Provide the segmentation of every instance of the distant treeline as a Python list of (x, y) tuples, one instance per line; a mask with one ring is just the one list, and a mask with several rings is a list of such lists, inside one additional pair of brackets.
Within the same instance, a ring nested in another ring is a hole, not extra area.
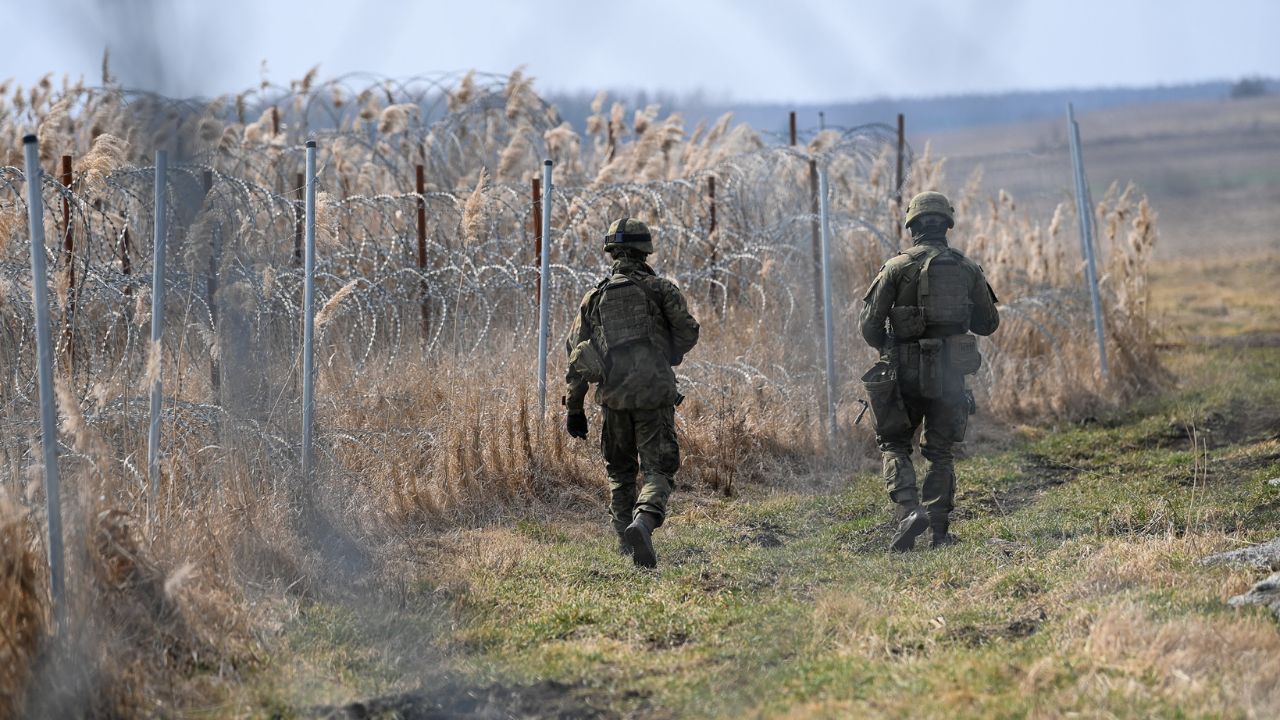
[[(710, 100), (703, 94), (650, 93), (642, 91), (610, 93), (605, 100), (605, 112), (615, 100), (625, 104), (629, 112), (653, 104), (661, 105), (662, 113), (681, 112), (689, 129), (704, 120), (709, 123), (725, 112), (733, 111), (738, 122), (745, 122), (763, 132), (785, 137), (788, 132), (788, 113), (796, 110), (800, 132), (815, 132), (823, 121), (826, 126), (849, 127), (871, 123), (895, 123), (897, 112), (907, 115), (910, 132), (916, 133), (1011, 123), (1060, 116), (1071, 101), (1078, 112), (1128, 105), (1186, 100), (1240, 97), (1276, 92), (1280, 87), (1275, 79), (1252, 77), (1233, 82), (1223, 81), (1168, 86), (1011, 92), (998, 94), (978, 94), (905, 99), (880, 99), (824, 105), (766, 103), (744, 104)], [(582, 132), (596, 95), (585, 93), (548, 93), (545, 97), (560, 110), (561, 116)]]

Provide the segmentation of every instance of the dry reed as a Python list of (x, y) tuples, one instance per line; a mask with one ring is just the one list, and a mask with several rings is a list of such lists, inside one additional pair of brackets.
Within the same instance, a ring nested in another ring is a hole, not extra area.
[[(163, 715), (190, 701), (189, 689), (164, 685), (214, 663), (234, 670), (252, 658), (241, 578), (307, 592), (327, 584), (323, 559), (295, 521), (301, 504), (321, 506), (363, 547), (383, 547), (408, 530), (482, 525), (524, 508), (603, 513), (606, 486), (594, 444), (566, 439), (555, 411), (538, 417), (531, 376), (526, 188), (544, 152), (556, 159), (555, 262), (582, 275), (556, 269), (557, 306), (567, 316), (601, 264), (598, 233), (621, 212), (648, 220), (660, 235), (659, 270), (681, 281), (704, 328), (703, 341), (679, 370), (686, 395), (677, 423), (685, 458), (681, 487), (724, 494), (811, 473), (820, 460), (850, 471), (868, 462), (873, 439), (865, 421), (857, 425), (857, 368), (874, 354), (851, 332), (842, 335), (838, 442), (825, 437), (811, 280), (808, 156), (767, 147), (760, 134), (726, 116), (689, 134), (680, 115), (628, 109), (597, 96), (583, 136), (561, 122), (520, 71), (494, 89), (470, 73), (446, 93), (448, 114), (428, 125), (420, 107), (380, 85), (355, 91), (302, 79), (290, 103), (260, 92), (225, 100), (225, 113), (163, 119), (160, 131), (139, 121), (147, 102), (123, 103), (118, 90), (15, 90), (5, 117), (39, 117), (48, 146), (84, 154), (78, 211), (112, 275), (119, 278), (127, 207), (94, 209), (94, 203), (133, 203), (111, 184), (127, 182), (161, 140), (193, 148), (219, 177), (203, 206), (208, 214), (188, 228), (202, 246), (184, 254), (186, 275), (203, 279), (213, 266), (226, 275), (211, 306), (188, 284), (176, 341), (154, 346), (127, 343), (149, 319), (144, 289), (121, 280), (117, 315), (92, 305), (77, 320), (82, 354), (101, 375), (60, 386), (65, 433), (79, 456), (70, 475), (81, 490), (71, 523), (82, 537), (73, 561), (92, 582), (75, 588), (75, 622), (90, 630), (89, 666), (107, 669), (98, 715), (128, 714), (160, 698)], [(1112, 189), (1097, 206), (1113, 378), (1109, 387), (1097, 383), (1092, 339), (1062, 207), (1047, 221), (1025, 216), (1011, 196), (982, 197), (972, 182), (957, 194), (956, 244), (983, 264), (1007, 308), (1005, 326), (983, 345), (989, 362), (978, 382), (986, 405), (1002, 419), (1079, 416), (1162, 383), (1145, 299), (1147, 266), (1156, 236), (1156, 214), (1134, 189)], [(293, 407), (284, 399), (296, 383), (298, 276), (293, 260), (295, 155), (310, 97), (327, 101), (339, 114), (323, 167), (316, 226), (322, 251), (337, 258), (320, 311), (318, 425), (328, 433), (318, 452), (321, 483), (310, 497), (290, 479)], [(830, 163), (837, 238), (835, 311), (841, 328), (852, 329), (862, 291), (899, 238), (859, 224), (864, 218), (888, 228), (889, 158), (886, 147), (852, 148), (854, 142), (834, 132), (817, 135), (806, 151)], [(42, 559), (34, 550), (38, 519), (11, 501), (0, 500), (0, 616), (15, 633), (1, 647), (0, 702), (20, 705), (46, 625)], [(145, 508), (137, 458), (146, 429), (130, 412), (158, 374), (164, 357), (168, 392), (159, 526), (146, 534), (138, 527)], [(418, 202), (429, 203), (429, 266), (419, 275), (406, 248)], [(908, 192), (945, 188), (944, 164), (927, 147), (911, 168)], [(0, 197), (0, 243), (19, 232), (18, 203)], [(711, 176), (720, 182), (717, 231), (709, 233), (704, 185)], [(405, 179), (423, 161), (436, 191), (408, 194)], [(75, 387), (93, 388), (95, 412), (83, 412)], [(552, 403), (565, 358), (556, 351), (551, 360)], [(37, 506), (40, 483), (15, 477)], [(210, 361), (234, 379), (215, 389)], [(509, 285), (485, 285), (492, 276), (515, 278)], [(436, 324), (414, 335), (425, 314)], [(29, 411), (29, 397), (8, 404)], [(6, 258), (25, 248), (0, 247)]]

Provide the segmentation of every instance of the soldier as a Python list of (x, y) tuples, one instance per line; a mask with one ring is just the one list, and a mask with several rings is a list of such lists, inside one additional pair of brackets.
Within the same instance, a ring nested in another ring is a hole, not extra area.
[[(880, 361), (863, 377), (876, 421), (877, 441), (883, 456), (883, 476), (891, 499), (896, 505), (897, 526), (890, 549), (899, 552), (910, 550), (923, 530), (931, 528), (933, 547), (955, 544), (956, 540), (949, 532), (949, 515), (953, 508), (955, 485), (953, 446), (963, 441), (969, 415), (975, 411), (972, 393), (965, 386), (965, 375), (975, 373), (982, 363), (973, 334), (990, 335), (999, 325), (996, 297), (979, 266), (948, 245), (946, 231), (954, 226), (954, 210), (944, 194), (924, 191), (910, 200), (905, 220), (914, 245), (886, 262), (866, 293), (860, 318), (861, 332), (867, 344), (882, 351)], [(920, 451), (929, 465), (919, 492), (911, 457), (913, 435), (923, 423)]]
[[(698, 341), (699, 325), (689, 311), (683, 295), (674, 284), (656, 275), (645, 259), (654, 250), (649, 228), (638, 220), (625, 217), (611, 224), (604, 238), (604, 249), (613, 259), (610, 275), (584, 296), (566, 343), (570, 356), (565, 399), (567, 432), (574, 438), (587, 438), (588, 426), (583, 404), (589, 383), (597, 383), (595, 398), (603, 413), (601, 445), (611, 489), (610, 511), (621, 554), (630, 555), (636, 565), (651, 568), (657, 565), (650, 533), (662, 524), (680, 460), (674, 421), (674, 408), (681, 400), (673, 370)], [(637, 472), (643, 473), (643, 488), (637, 493)]]

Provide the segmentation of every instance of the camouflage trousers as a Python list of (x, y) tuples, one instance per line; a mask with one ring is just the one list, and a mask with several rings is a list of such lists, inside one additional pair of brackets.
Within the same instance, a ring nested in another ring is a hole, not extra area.
[[(957, 387), (948, 387), (941, 398), (926, 399), (903, 389), (902, 398), (909, 420), (909, 429), (889, 435), (877, 435), (877, 441), (883, 456), (883, 478), (890, 497), (902, 510), (918, 503), (925, 505), (932, 519), (945, 519), (954, 508), (955, 480), (953, 446), (963, 441), (968, 422), (969, 408), (962, 383)], [(920, 450), (928, 465), (922, 485), (918, 488), (915, 470), (911, 459), (913, 437), (922, 424)]]
[[(642, 511), (657, 516), (659, 526), (665, 518), (668, 499), (675, 486), (674, 476), (680, 465), (680, 456), (676, 436), (673, 406), (651, 410), (614, 410), (604, 407), (601, 446), (611, 490), (610, 511), (614, 528), (620, 535), (631, 522), (635, 514)], [(637, 475), (643, 477), (643, 487), (637, 488)]]

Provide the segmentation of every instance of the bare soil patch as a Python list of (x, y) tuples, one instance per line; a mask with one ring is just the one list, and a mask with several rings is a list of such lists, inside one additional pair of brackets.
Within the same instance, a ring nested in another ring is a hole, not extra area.
[(325, 706), (313, 708), (307, 713), (310, 717), (325, 720), (361, 720), (377, 718), (398, 718), (404, 720), (451, 720), (465, 718), (504, 720), (585, 719), (606, 719), (624, 717), (613, 711), (604, 709), (605, 702), (593, 697), (594, 693), (585, 687), (548, 680), (529, 685), (503, 685), (473, 686), (449, 683), (430, 689), (423, 689), (356, 702), (341, 706)]

